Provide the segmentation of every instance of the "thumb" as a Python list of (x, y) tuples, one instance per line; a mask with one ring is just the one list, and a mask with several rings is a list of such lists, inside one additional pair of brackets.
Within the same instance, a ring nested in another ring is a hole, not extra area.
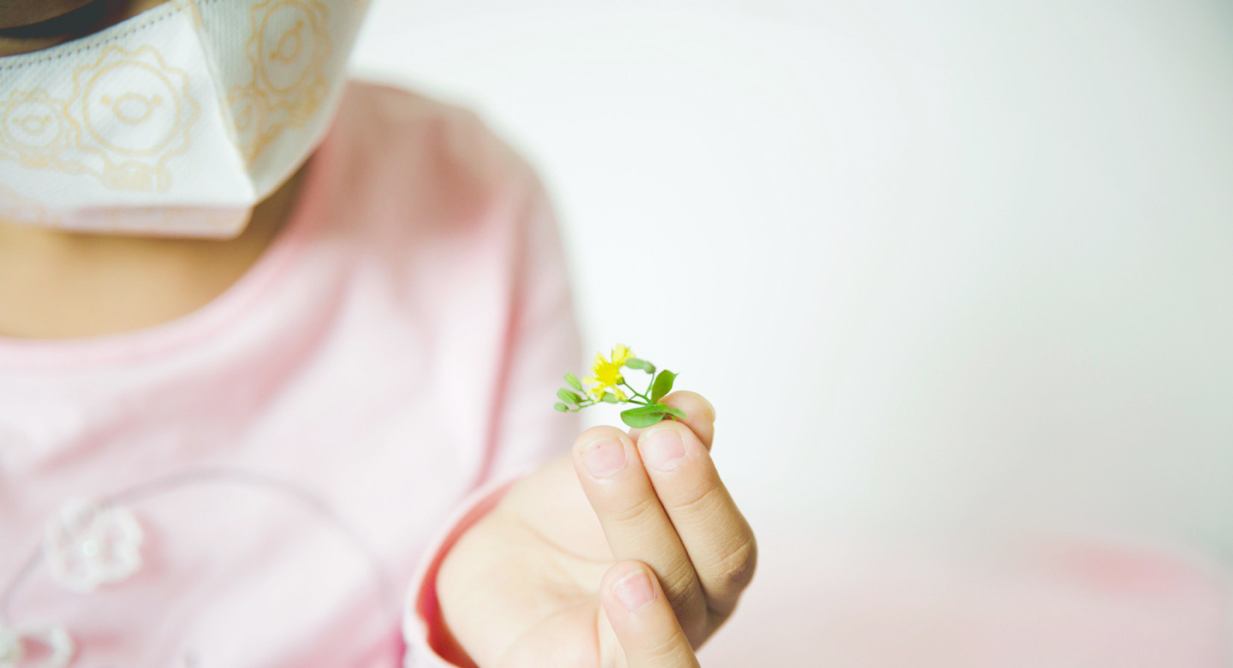
[(647, 565), (637, 561), (622, 561), (611, 567), (604, 576), (601, 586), (603, 607), (609, 622), (624, 652), (628, 668), (701, 668), (699, 663), (655, 575)]

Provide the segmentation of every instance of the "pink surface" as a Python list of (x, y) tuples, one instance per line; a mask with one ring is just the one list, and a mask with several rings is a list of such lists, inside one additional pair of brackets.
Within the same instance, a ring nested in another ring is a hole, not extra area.
[(1169, 550), (1072, 538), (1040, 537), (995, 549), (949, 544), (945, 549), (905, 544), (895, 546), (806, 540), (801, 534), (780, 529), (760, 533), (760, 570), (734, 617), (700, 653), (707, 668), (740, 668), (753, 665), (864, 668), (1092, 668), (1110, 666), (1121, 668), (1226, 668), (1233, 664), (1233, 623), (1228, 576), (1211, 561)]
[[(383, 87), (352, 85), (330, 133), (314, 158), (294, 218), (259, 263), (221, 298), (186, 318), (144, 331), (99, 339), (46, 342), (0, 341), (0, 626), (25, 630), (32, 652), (58, 626), (76, 643), (75, 665), (157, 666), (396, 666), (433, 666), (422, 636), (401, 639), (402, 607), (418, 563), (432, 553), (430, 541), (467, 493), (568, 450), (577, 425), (550, 409), (559, 374), (581, 360), (559, 243), (545, 198), (532, 172), (467, 112)], [(86, 581), (123, 560), (125, 511), (141, 526), (140, 563), (133, 574), (82, 593), (71, 589), (52, 567), (64, 563)], [(79, 496), (104, 504), (94, 523), (56, 520), (66, 501)], [(46, 526), (63, 524), (51, 554), (40, 553)]]

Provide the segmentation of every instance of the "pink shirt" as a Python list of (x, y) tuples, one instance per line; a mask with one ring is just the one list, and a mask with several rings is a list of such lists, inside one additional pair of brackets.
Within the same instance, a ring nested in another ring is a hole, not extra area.
[(545, 196), (532, 171), (467, 112), (403, 92), (355, 83), (348, 89), (329, 135), (312, 159), (299, 202), (281, 235), (247, 274), (220, 298), (183, 319), (132, 334), (72, 341), (0, 341), (0, 664), (17, 643), (49, 665), (222, 667), (443, 665), (427, 641), (436, 628), (432, 559), (467, 500), (569, 448), (577, 424), (550, 407), (561, 374), (581, 359), (561, 250)]

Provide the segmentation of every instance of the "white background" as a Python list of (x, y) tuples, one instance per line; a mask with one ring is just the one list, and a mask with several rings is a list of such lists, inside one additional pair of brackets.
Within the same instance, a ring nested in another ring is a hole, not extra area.
[[(1135, 2), (823, 0), (569, 2), (564, 0), (377, 0), (356, 51), (356, 71), (473, 107), (539, 168), (558, 204), (588, 350), (625, 342), (642, 356), (682, 373), (678, 386), (703, 392), (719, 410), (716, 460), (762, 540), (762, 570), (732, 628), (758, 631), (767, 643), (798, 643), (799, 634), (766, 626), (786, 593), (808, 580), (811, 549), (840, 537), (1001, 536), (1052, 530), (1181, 547), (1233, 565), (1233, 4), (1219, 0), (1160, 0)], [(709, 648), (709, 666), (742, 665), (724, 643), (727, 631)]]

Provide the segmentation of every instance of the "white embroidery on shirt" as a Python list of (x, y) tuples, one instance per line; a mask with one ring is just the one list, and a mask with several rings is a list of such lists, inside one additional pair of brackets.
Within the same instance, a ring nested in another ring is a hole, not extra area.
[(9, 628), (0, 624), (0, 668), (62, 668), (68, 665), (74, 653), (74, 642), (66, 631), (60, 626), (45, 628)]
[(86, 499), (75, 498), (65, 501), (57, 515), (52, 517), (45, 526), (43, 550), (53, 578), (60, 585), (78, 592), (89, 593), (101, 585), (121, 582), (137, 572), (142, 564), (140, 552), (143, 536), (141, 527), (131, 512), (121, 507), (105, 506)]
[[(294, 481), (259, 472), (230, 468), (188, 470), (156, 478), (100, 500), (73, 498), (63, 502), (58, 513), (45, 522), (43, 544), (36, 548), (7, 585), (0, 588), (0, 668), (63, 668), (76, 658), (89, 662), (89, 642), (79, 647), (62, 626), (29, 627), (15, 625), (9, 610), (18, 591), (45, 567), (52, 581), (73, 592), (90, 593), (102, 585), (123, 582), (141, 569), (144, 530), (128, 507), (175, 489), (219, 483), (238, 484), (268, 492), (293, 501), (339, 533), (371, 568), (375, 592), (394, 622), (400, 609), (391, 575), (361, 532), (322, 497)], [(196, 649), (190, 648), (181, 656), (184, 668), (195, 668), (203, 664)], [(412, 662), (413, 648), (407, 647), (403, 661)]]

